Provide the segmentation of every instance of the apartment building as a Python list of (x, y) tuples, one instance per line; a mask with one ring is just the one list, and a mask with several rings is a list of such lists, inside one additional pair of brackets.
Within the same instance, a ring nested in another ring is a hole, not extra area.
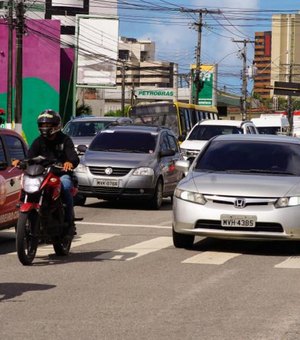
[(272, 16), (272, 37), (271, 60), (271, 85), (274, 85), (274, 81), (293, 82), (300, 82), (300, 46), (299, 42), (300, 36), (300, 12), (296, 14), (281, 14)]
[(254, 63), (256, 67), (256, 74), (254, 80), (254, 93), (260, 96), (260, 98), (265, 99), (270, 98), (270, 90), (266, 87), (270, 86), (271, 76), (271, 52), (272, 32), (268, 31), (264, 32), (255, 32), (255, 46)]
[(125, 81), (125, 86), (138, 87), (173, 87), (174, 73), (174, 63), (170, 62), (158, 61), (155, 60), (155, 43), (150, 40), (141, 40), (133, 38), (119, 37), (119, 59), (123, 61), (123, 66), (119, 66), (117, 70), (117, 86), (121, 86), (123, 81)]

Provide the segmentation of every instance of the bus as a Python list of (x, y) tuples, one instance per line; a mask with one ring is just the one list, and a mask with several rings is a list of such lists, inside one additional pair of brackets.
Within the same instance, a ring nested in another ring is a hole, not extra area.
[(217, 108), (213, 106), (203, 106), (179, 102), (156, 102), (152, 103), (141, 103), (130, 107), (128, 111), (128, 116), (132, 119), (134, 123), (150, 124), (170, 127), (178, 137), (184, 138), (194, 125), (198, 122), (205, 119), (219, 119)]

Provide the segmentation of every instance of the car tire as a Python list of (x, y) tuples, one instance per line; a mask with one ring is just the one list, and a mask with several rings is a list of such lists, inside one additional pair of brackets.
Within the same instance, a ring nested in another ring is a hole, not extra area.
[(194, 241), (195, 237), (194, 235), (190, 235), (177, 233), (174, 229), (174, 227), (172, 227), (172, 230), (173, 244), (175, 248), (180, 248), (191, 249), (193, 246)]
[(155, 190), (154, 196), (152, 198), (149, 203), (149, 208), (153, 210), (158, 210), (161, 208), (163, 197), (163, 184), (162, 179), (159, 178), (156, 185)]

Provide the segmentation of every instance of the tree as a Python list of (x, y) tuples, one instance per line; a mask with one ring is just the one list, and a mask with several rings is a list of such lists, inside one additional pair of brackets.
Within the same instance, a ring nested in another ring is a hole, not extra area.
[(79, 105), (79, 101), (77, 99), (76, 106), (76, 116), (87, 115), (92, 115), (92, 107), (89, 105), (83, 103)]
[[(122, 115), (122, 111), (123, 110), (119, 109), (114, 111), (112, 110), (107, 112), (104, 116), (113, 116), (120, 117), (124, 116)], [(125, 106), (125, 116), (127, 116), (128, 112), (130, 106)]]

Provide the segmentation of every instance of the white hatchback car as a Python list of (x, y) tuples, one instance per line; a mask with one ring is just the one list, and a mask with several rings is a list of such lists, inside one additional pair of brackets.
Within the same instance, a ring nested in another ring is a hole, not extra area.
[(257, 134), (259, 133), (253, 122), (249, 121), (233, 120), (203, 120), (194, 125), (192, 129), (180, 146), (184, 158), (190, 160), (197, 156), (197, 155), (207, 142), (211, 138), (218, 135), (237, 134)]

